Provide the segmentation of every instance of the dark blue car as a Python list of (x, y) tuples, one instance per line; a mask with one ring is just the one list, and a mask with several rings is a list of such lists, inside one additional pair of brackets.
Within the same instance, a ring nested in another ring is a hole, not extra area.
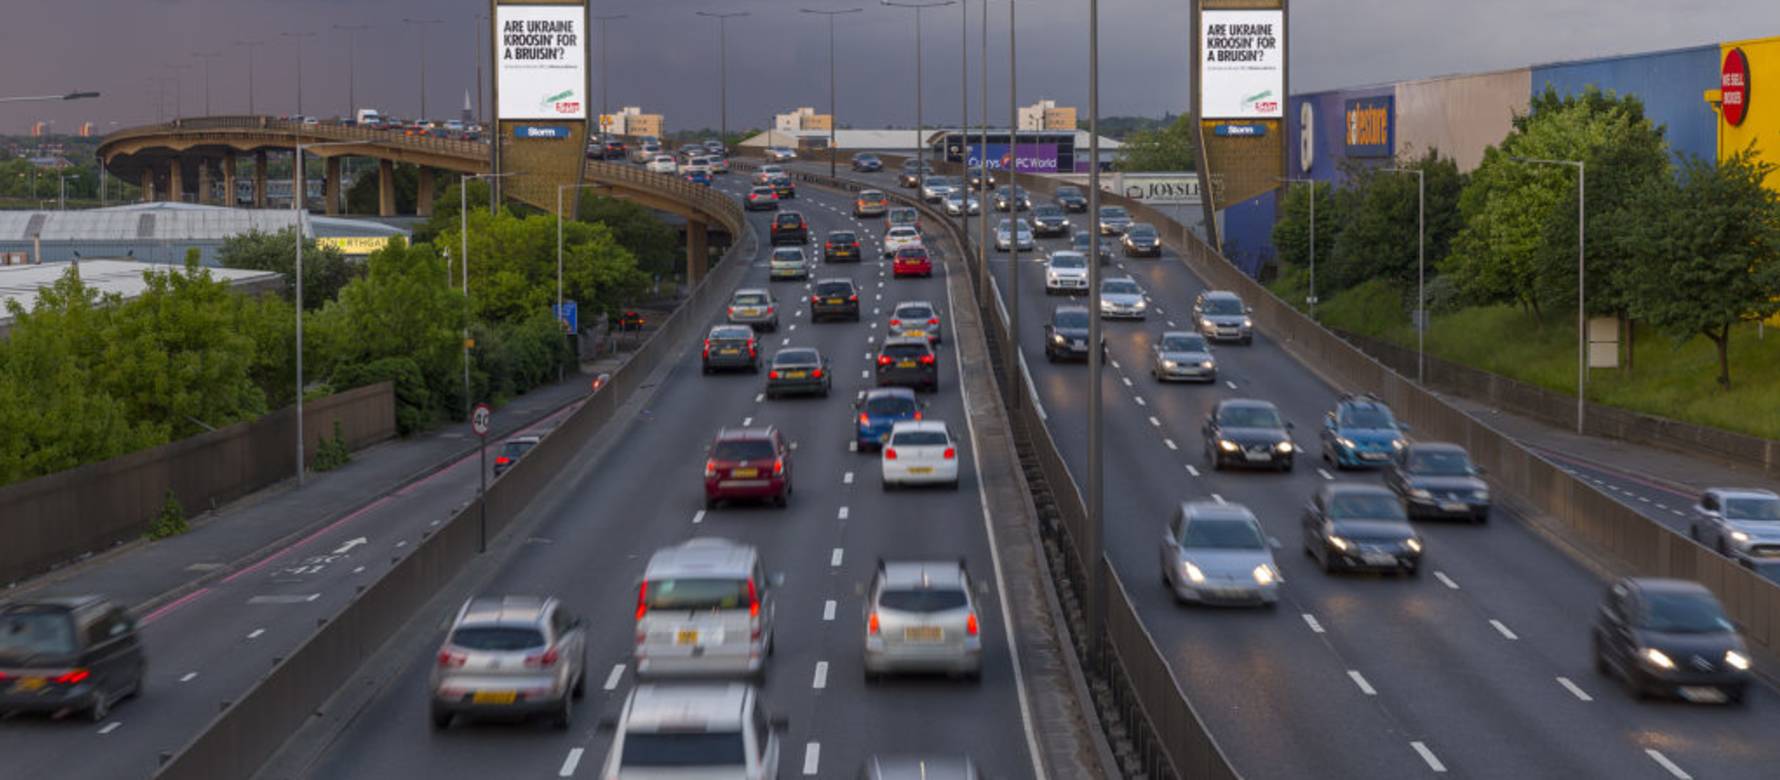
[(1403, 432), (1408, 426), (1396, 421), (1387, 405), (1371, 396), (1347, 396), (1325, 418), (1321, 436), (1323, 459), (1340, 469), (1387, 466), (1407, 444)]
[(879, 448), (888, 437), (895, 422), (921, 420), (923, 404), (917, 400), (914, 389), (905, 387), (881, 387), (862, 392), (854, 405), (857, 414), (855, 422), (857, 447), (861, 451)]
[(706, 171), (694, 171), (685, 175), (685, 178), (688, 182), (701, 185), (708, 186), (712, 185), (712, 178)]

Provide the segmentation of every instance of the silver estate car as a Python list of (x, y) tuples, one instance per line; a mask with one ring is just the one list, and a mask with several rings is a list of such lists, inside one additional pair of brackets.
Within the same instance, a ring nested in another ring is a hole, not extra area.
[(760, 555), (754, 547), (719, 538), (703, 537), (657, 551), (649, 560), (637, 593), (634, 659), (638, 676), (684, 674), (749, 675), (762, 673), (772, 649), (774, 604), (773, 591), (763, 573)]
[(772, 250), (769, 261), (769, 278), (773, 280), (789, 279), (806, 280), (810, 277), (811, 266), (802, 247), (777, 247)]
[(533, 596), (482, 596), (469, 599), (459, 610), (438, 653), (430, 676), (431, 722), (436, 729), (448, 728), (455, 716), (548, 716), (560, 730), (568, 728), (574, 708), (573, 700), (585, 695), (585, 626), (582, 619), (569, 613), (556, 598)]
[(784, 717), (768, 715), (756, 687), (739, 683), (705, 683), (649, 684), (638, 685), (628, 696), (616, 720), (600, 724), (614, 732), (610, 751), (599, 777), (617, 780), (773, 780), (778, 777), (782, 748), (781, 734), (789, 724)]
[(864, 667), (866, 680), (871, 683), (887, 672), (927, 672), (980, 679), (982, 649), (977, 612), (968, 575), (962, 561), (881, 561), (867, 593), (867, 604)]
[(1194, 326), (1208, 338), (1221, 341), (1235, 341), (1245, 344), (1253, 342), (1253, 323), (1250, 314), (1251, 309), (1233, 291), (1211, 290), (1200, 293), (1193, 306)]
[(748, 325), (756, 330), (767, 331), (777, 331), (779, 322), (777, 303), (768, 290), (757, 288), (743, 288), (735, 291), (726, 310), (727, 323), (741, 325)]
[(1163, 580), (1179, 601), (1206, 604), (1241, 604), (1273, 606), (1277, 603), (1280, 573), (1264, 533), (1254, 515), (1240, 504), (1193, 501), (1179, 504), (1167, 526), (1160, 548)]
[(1210, 347), (1202, 335), (1188, 331), (1165, 331), (1152, 349), (1151, 374), (1157, 381), (1186, 380), (1196, 380), (1215, 382), (1217, 378), (1217, 365)]

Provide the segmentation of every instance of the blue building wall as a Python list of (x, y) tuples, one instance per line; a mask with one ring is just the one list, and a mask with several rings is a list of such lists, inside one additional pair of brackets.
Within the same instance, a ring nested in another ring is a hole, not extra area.
[(1224, 254), (1230, 261), (1252, 277), (1257, 276), (1261, 268), (1274, 257), (1271, 235), (1277, 209), (1275, 194), (1270, 192), (1228, 207), (1223, 212), (1223, 230)]
[(1691, 154), (1710, 161), (1717, 158), (1717, 115), (1702, 98), (1702, 91), (1718, 87), (1720, 47), (1713, 45), (1593, 60), (1545, 65), (1532, 67), (1532, 91), (1535, 96), (1544, 92), (1548, 84), (1564, 95), (1579, 93), (1591, 85), (1623, 95), (1636, 95), (1643, 101), (1646, 114), (1654, 124), (1666, 127), (1666, 136), (1672, 150), (1679, 156)]

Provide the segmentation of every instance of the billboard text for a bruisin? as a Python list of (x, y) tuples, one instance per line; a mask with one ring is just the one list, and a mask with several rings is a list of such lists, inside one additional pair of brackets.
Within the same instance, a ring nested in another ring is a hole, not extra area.
[(1240, 119), (1279, 118), (1283, 116), (1285, 19), (1283, 12), (1276, 10), (1242, 10), (1238, 11), (1206, 11), (1202, 13), (1198, 55), (1201, 78), (1201, 119)]
[(499, 117), (506, 120), (585, 120), (587, 113), (585, 62), (586, 58), (585, 7), (580, 5), (498, 5), (497, 10), (497, 45), (495, 49)]
[[(1023, 173), (1057, 173), (1059, 164), (1058, 144), (1017, 144), (1018, 164), (1017, 171)], [(990, 170), (1007, 170), (1011, 162), (1007, 144), (989, 144), (987, 165)], [(970, 150), (967, 164), (970, 168), (980, 166), (982, 144), (970, 145)]]

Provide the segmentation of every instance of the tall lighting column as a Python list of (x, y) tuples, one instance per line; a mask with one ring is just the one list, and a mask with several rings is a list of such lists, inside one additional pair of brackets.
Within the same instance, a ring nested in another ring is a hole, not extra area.
[(836, 144), (837, 134), (836, 129), (838, 112), (836, 96), (835, 55), (835, 16), (862, 12), (861, 7), (838, 10), (799, 9), (801, 13), (821, 15), (827, 17), (829, 36), (830, 113), (830, 133), (828, 154), (830, 165), (830, 178), (836, 177), (836, 158), (838, 151)]

